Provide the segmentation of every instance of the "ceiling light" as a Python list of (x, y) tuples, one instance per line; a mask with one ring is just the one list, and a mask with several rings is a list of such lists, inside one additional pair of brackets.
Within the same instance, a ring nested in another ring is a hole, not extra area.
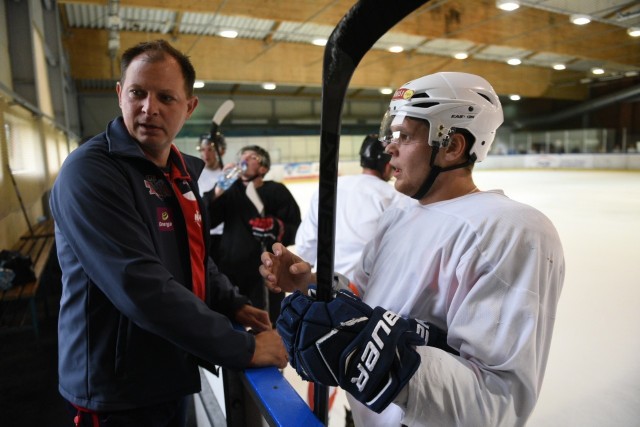
[(601, 68), (597, 67), (595, 67), (591, 69), (591, 72), (595, 75), (600, 75), (605, 73), (605, 70)]
[(401, 46), (393, 46), (389, 47), (388, 51), (394, 53), (399, 53), (403, 51), (405, 49)]
[(389, 95), (393, 93), (393, 89), (391, 88), (381, 88), (380, 91), (381, 94), (385, 95)]
[(502, 10), (507, 11), (512, 11), (518, 9), (520, 6), (520, 2), (518, 1), (501, 0), (497, 0), (496, 3), (496, 7), (497, 7)]
[(204, 81), (198, 80), (196, 80), (193, 85), (194, 88), (201, 88), (205, 86), (205, 85)]
[(640, 75), (640, 72), (638, 71), (633, 70), (631, 71), (626, 71), (624, 74), (625, 77), (634, 77)]
[(222, 31), (218, 32), (219, 36), (226, 38), (235, 38), (238, 36), (238, 32), (234, 30), (224, 30)]
[(563, 64), (560, 63), (556, 64), (555, 64), (551, 67), (555, 70), (565, 70), (566, 68), (567, 67)]
[(324, 46), (326, 45), (328, 40), (323, 38), (317, 38), (312, 40), (312, 44), (318, 46)]
[(591, 22), (591, 20), (590, 16), (583, 14), (574, 14), (570, 16), (570, 20), (573, 24), (578, 25), (583, 25), (587, 24)]
[(640, 27), (631, 27), (627, 29), (627, 31), (628, 35), (632, 37), (640, 37)]
[(272, 90), (276, 89), (276, 84), (274, 83), (263, 83), (262, 85), (263, 89), (268, 90)]
[(520, 59), (516, 58), (511, 58), (507, 60), (507, 63), (510, 65), (519, 65), (523, 62)]
[(521, 99), (520, 95), (514, 94), (513, 94), (509, 96), (509, 99), (513, 101), (517, 101)]
[(453, 55), (455, 59), (463, 60), (464, 59), (468, 58), (468, 54), (465, 52), (458, 52)]

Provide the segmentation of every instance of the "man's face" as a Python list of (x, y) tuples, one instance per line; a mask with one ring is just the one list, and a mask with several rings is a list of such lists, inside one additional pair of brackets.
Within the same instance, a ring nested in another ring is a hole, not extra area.
[(391, 126), (394, 136), (393, 142), (386, 146), (385, 151), (392, 156), (390, 163), (393, 169), (393, 175), (396, 179), (394, 183), (396, 190), (404, 194), (410, 196), (414, 195), (418, 190), (427, 177), (429, 170), (429, 160), (431, 152), (431, 148), (428, 144), (429, 127), (425, 122), (409, 118), (405, 118), (400, 124), (396, 124)]
[(127, 130), (140, 144), (145, 153), (152, 159), (157, 159), (163, 155), (167, 156), (171, 145), (175, 137), (194, 110), (197, 105), (197, 97), (188, 98), (185, 88), (185, 81), (178, 63), (173, 57), (167, 55), (164, 59), (150, 62), (144, 53), (135, 58), (129, 66), (122, 84), (118, 81), (117, 88), (119, 103)]
[(261, 165), (262, 160), (261, 156), (253, 150), (248, 150), (241, 153), (240, 157), (240, 161), (246, 162), (247, 168), (245, 172), (243, 173), (242, 178), (246, 181), (254, 179), (255, 177), (265, 175), (267, 172), (267, 168)]
[(219, 167), (218, 163), (218, 156), (216, 150), (215, 144), (213, 143), (204, 142), (199, 146), (200, 155), (205, 164), (207, 168), (214, 169)]

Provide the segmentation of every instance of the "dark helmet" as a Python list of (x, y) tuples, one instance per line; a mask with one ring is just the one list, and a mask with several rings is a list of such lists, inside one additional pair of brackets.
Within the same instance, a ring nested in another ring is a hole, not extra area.
[(265, 167), (269, 170), (271, 165), (271, 161), (269, 153), (263, 148), (257, 145), (251, 145), (243, 147), (240, 151), (240, 155), (246, 151), (254, 151), (260, 158), (260, 164)]
[(385, 152), (382, 142), (379, 141), (377, 134), (370, 134), (365, 137), (361, 146), (360, 153), (360, 165), (365, 168), (376, 170), (382, 173), (386, 165), (391, 160), (391, 155)]
[(217, 148), (223, 151), (227, 150), (226, 149), (226, 142), (225, 138), (223, 134), (218, 131), (212, 138), (210, 134), (201, 134), (199, 146), (208, 145), (214, 143)]

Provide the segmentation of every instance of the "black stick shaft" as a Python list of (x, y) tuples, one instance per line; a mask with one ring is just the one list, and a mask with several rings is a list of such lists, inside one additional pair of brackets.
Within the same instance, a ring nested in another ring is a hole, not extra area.
[[(349, 11), (338, 24), (332, 33), (324, 50), (322, 106), (319, 190), (317, 274), (317, 299), (323, 301), (330, 301), (333, 278), (337, 181), (342, 110), (348, 86), (354, 71), (360, 61), (378, 39), (397, 23), (428, 0), (360, 0)], [(314, 395), (314, 413), (326, 426), (328, 419), (328, 388), (316, 383)]]

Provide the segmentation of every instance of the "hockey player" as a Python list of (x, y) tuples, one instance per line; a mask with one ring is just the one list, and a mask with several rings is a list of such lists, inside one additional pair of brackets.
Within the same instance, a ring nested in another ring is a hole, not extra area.
[[(263, 252), (260, 270), (272, 291), (298, 291), (287, 297), (277, 326), (289, 352), (290, 362), (302, 377), (328, 385), (338, 384), (376, 413), (393, 404), (404, 410), (403, 424), (415, 426), (524, 426), (539, 396), (548, 356), (558, 300), (564, 279), (564, 256), (558, 234), (548, 218), (533, 208), (508, 198), (501, 190), (480, 191), (472, 180), (473, 163), (484, 160), (504, 116), (497, 94), (484, 78), (464, 73), (442, 72), (409, 81), (395, 92), (380, 133), (391, 159), (397, 190), (418, 200), (419, 204), (385, 211), (375, 237), (367, 244), (352, 283), (362, 300), (340, 290), (336, 298), (325, 304), (303, 294), (316, 279), (309, 264), (276, 243), (271, 254)], [(458, 352), (446, 352), (432, 345), (431, 325), (447, 331), (446, 343)]]
[[(264, 179), (271, 166), (270, 154), (263, 148), (256, 145), (242, 147), (239, 153), (239, 163), (246, 163), (246, 168), (235, 182), (226, 191), (222, 191), (218, 186), (204, 198), (208, 201), (208, 214), (213, 226), (224, 221), (224, 230), (221, 240), (219, 268), (239, 289), (241, 293), (249, 298), (255, 307), (269, 310), (273, 324), (279, 314), (282, 295), (271, 294), (265, 287), (263, 280), (257, 270), (262, 250), (270, 247), (276, 241), (288, 246), (294, 243), (296, 231), (301, 221), (299, 206), (286, 186), (279, 182)], [(263, 205), (263, 212), (259, 212), (247, 193), (247, 188), (251, 182)]]
[(198, 181), (200, 189), (201, 195), (212, 190), (216, 183), (219, 175), (223, 172), (223, 157), (226, 152), (226, 142), (223, 134), (217, 133), (212, 139), (209, 134), (204, 134), (200, 137), (200, 141), (198, 148), (202, 159), (205, 163), (205, 167)]
[[(374, 236), (378, 221), (385, 209), (403, 200), (412, 200), (395, 190), (388, 182), (392, 174), (392, 169), (389, 163), (391, 156), (386, 152), (376, 133), (364, 137), (359, 153), (362, 173), (354, 175), (340, 176), (337, 181), (336, 226), (336, 233), (340, 238), (335, 247), (334, 265), (335, 271), (351, 278), (365, 244)], [(312, 196), (308, 212), (297, 231), (295, 243), (296, 254), (314, 265), (316, 260), (318, 237), (318, 190)]]
[[(212, 139), (211, 134), (203, 134), (200, 138), (200, 143), (198, 147), (202, 160), (206, 163), (198, 181), (198, 185), (200, 189), (200, 195), (204, 197), (204, 193), (211, 191), (217, 183), (219, 178), (223, 173), (223, 157), (226, 152), (226, 142), (223, 134), (218, 131)], [(219, 247), (224, 224), (222, 223), (210, 229), (209, 251), (211, 258), (217, 263), (219, 263)]]

